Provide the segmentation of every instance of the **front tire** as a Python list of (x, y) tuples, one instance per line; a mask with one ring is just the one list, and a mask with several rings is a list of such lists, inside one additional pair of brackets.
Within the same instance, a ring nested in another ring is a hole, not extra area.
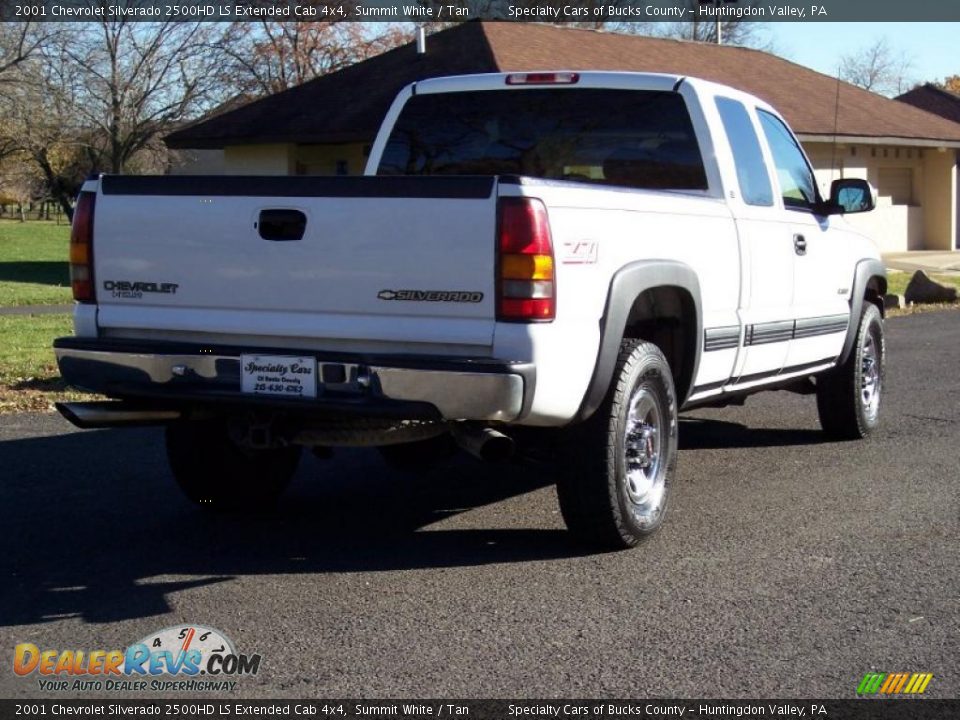
[(844, 440), (864, 438), (874, 430), (879, 422), (879, 411), (885, 371), (885, 344), (882, 317), (879, 310), (873, 303), (867, 302), (864, 306), (859, 323), (854, 347), (845, 363), (817, 379), (817, 403), (819, 418), (825, 434), (830, 438)]
[(660, 349), (651, 343), (626, 339), (622, 344), (611, 388), (599, 409), (586, 421), (570, 429), (563, 443), (563, 464), (557, 486), (560, 508), (569, 530), (582, 541), (592, 546), (610, 549), (630, 548), (661, 527), (665, 516), (677, 460), (678, 410), (671, 370)]
[(262, 449), (244, 447), (232, 439), (227, 421), (222, 419), (174, 422), (166, 428), (166, 445), (169, 464), (175, 480), (186, 497), (202, 508), (215, 511), (231, 511), (270, 508), (288, 485), (297, 469), (302, 449), (296, 446)]

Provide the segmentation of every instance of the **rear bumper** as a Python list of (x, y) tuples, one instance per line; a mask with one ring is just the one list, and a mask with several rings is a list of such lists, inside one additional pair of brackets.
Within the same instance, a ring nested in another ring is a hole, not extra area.
[[(301, 411), (326, 411), (417, 418), (438, 418), (454, 420), (514, 421), (529, 412), (535, 381), (534, 366), (529, 363), (496, 361), (484, 358), (439, 358), (415, 356), (359, 355), (273, 348), (244, 348), (165, 342), (72, 338), (56, 339), (54, 347), (60, 371), (66, 382), (81, 389), (123, 399), (152, 399), (168, 404), (226, 403), (279, 406)], [(317, 399), (295, 399), (241, 393), (240, 354), (261, 354), (313, 356), (317, 359), (318, 393)]]

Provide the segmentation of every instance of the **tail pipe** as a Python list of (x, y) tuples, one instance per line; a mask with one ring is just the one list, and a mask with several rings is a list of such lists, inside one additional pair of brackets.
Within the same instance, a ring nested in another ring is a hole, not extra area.
[(451, 433), (458, 445), (472, 455), (487, 462), (502, 462), (508, 459), (513, 455), (515, 447), (512, 439), (504, 434), (490, 428), (482, 428), (473, 426), (455, 427)]
[(179, 410), (153, 408), (138, 406), (122, 401), (95, 401), (91, 402), (56, 403), (56, 408), (64, 418), (77, 427), (83, 429), (106, 428), (127, 426), (163, 424), (183, 418), (183, 412)]

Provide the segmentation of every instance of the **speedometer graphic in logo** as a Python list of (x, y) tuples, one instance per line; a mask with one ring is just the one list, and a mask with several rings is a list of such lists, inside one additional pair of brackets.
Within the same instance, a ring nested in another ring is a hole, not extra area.
[(232, 641), (216, 629), (197, 624), (186, 624), (171, 626), (148, 635), (137, 643), (146, 647), (152, 655), (168, 652), (173, 658), (190, 656), (203, 659), (195, 664), (199, 666), (212, 655), (232, 656), (236, 654)]

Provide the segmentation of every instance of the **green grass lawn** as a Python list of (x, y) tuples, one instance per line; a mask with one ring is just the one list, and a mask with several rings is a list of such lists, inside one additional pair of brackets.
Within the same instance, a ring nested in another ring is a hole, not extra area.
[[(888, 288), (887, 292), (891, 294), (903, 295), (909, 282), (914, 273), (908, 272), (888, 270)], [(945, 285), (952, 285), (956, 287), (960, 290), (960, 276), (954, 275), (932, 274), (928, 273), (928, 277), (935, 281)]]
[(48, 410), (54, 401), (84, 397), (79, 393), (68, 390), (59, 376), (52, 347), (53, 340), (57, 337), (73, 334), (72, 317), (67, 314), (19, 315), (0, 316), (0, 413), (30, 410)]
[(71, 303), (72, 299), (69, 278), (69, 226), (42, 221), (28, 221), (24, 223), (3, 219), (0, 223), (0, 306)]

